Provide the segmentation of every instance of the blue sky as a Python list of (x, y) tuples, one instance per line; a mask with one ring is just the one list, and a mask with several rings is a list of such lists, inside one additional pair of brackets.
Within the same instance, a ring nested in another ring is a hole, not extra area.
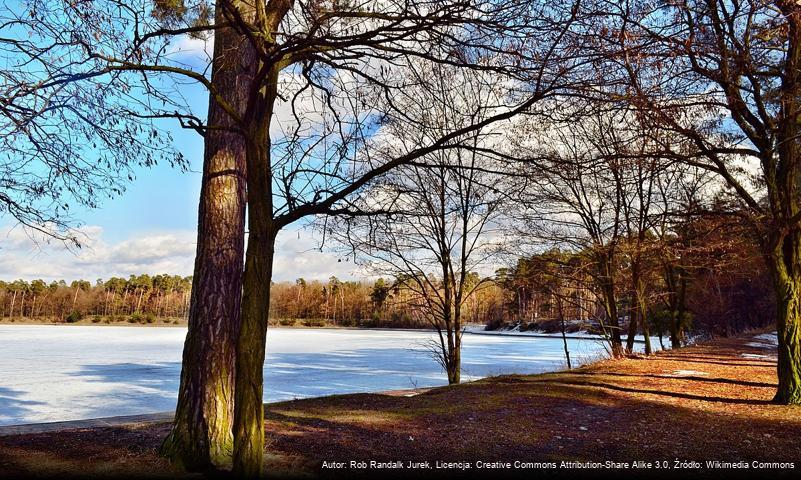
[(176, 143), (192, 163), (190, 171), (185, 172), (167, 165), (158, 165), (152, 168), (139, 168), (134, 182), (128, 185), (123, 196), (104, 201), (101, 208), (92, 210), (85, 209), (75, 213), (86, 224), (105, 226), (108, 230), (107, 240), (118, 241), (127, 238), (138, 231), (184, 229), (195, 229), (197, 222), (197, 208), (200, 188), (203, 148), (202, 139), (193, 132), (178, 132)]

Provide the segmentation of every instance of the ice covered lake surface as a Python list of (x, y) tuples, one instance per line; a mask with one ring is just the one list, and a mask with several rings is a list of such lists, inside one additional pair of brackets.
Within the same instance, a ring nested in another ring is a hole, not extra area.
[[(61, 421), (174, 410), (180, 374), (182, 349), (186, 331), (183, 327), (63, 326), (0, 325), (0, 425)], [(434, 338), (434, 332), (342, 329), (271, 329), (268, 334), (264, 398), (266, 402), (343, 393), (371, 392), (443, 385), (447, 383), (445, 374), (430, 354), (426, 344)], [(466, 333), (463, 338), (463, 379), (467, 381), (493, 375), (513, 373), (535, 373), (558, 370), (565, 367), (562, 339), (504, 335), (482, 335)], [(604, 346), (598, 339), (568, 339), (573, 366), (605, 356)]]

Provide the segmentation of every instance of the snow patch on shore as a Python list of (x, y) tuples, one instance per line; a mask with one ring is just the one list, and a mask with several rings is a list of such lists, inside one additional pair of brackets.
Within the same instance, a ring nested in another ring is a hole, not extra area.
[(746, 346), (757, 348), (768, 349), (772, 349), (778, 347), (778, 338), (776, 332), (771, 332), (773, 333), (768, 333), (756, 335), (751, 338), (758, 341), (746, 343)]

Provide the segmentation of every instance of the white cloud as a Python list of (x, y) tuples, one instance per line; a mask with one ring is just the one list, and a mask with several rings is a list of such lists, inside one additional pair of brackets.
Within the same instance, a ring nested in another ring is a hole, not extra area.
[[(192, 274), (196, 245), (196, 232), (187, 230), (148, 232), (137, 232), (126, 239), (114, 242), (104, 239), (104, 229), (99, 226), (87, 226), (80, 228), (78, 232), (82, 245), (81, 249), (69, 248), (59, 242), (42, 238), (19, 227), (13, 228), (7, 226), (0, 229), (0, 280), (10, 280), (21, 278), (27, 280), (41, 278), (48, 281), (84, 279), (89, 280), (114, 276), (126, 277), (132, 274), (175, 274), (184, 276)], [(342, 280), (360, 278), (360, 268), (351, 262), (339, 261), (336, 255), (319, 251), (319, 243), (307, 230), (288, 230), (278, 235), (274, 268), (275, 281), (293, 280), (300, 277), (308, 279), (327, 279), (334, 274)]]
[(274, 262), (274, 277), (275, 281), (293, 280), (301, 277), (308, 280), (326, 280), (332, 276), (336, 276), (342, 280), (352, 280), (366, 277), (362, 267), (328, 252), (321, 252), (319, 248), (319, 241), (307, 230), (301, 229), (297, 230), (287, 230), (280, 233), (277, 238), (276, 249), (276, 256)]
[(104, 239), (104, 229), (99, 226), (85, 226), (77, 230), (81, 248), (69, 248), (63, 243), (47, 239), (18, 227), (0, 229), (0, 278), (8, 280), (17, 278), (55, 280), (94, 279), (145, 273), (155, 274), (162, 273), (185, 275), (191, 274), (195, 249), (195, 233), (190, 231), (180, 231), (139, 233), (124, 241), (110, 242)]

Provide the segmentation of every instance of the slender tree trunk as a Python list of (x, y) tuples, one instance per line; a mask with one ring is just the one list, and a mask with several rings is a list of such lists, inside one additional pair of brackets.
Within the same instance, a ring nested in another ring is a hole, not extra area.
[(461, 298), (454, 299), (454, 314), (451, 328), (448, 336), (452, 336), (453, 340), (449, 342), (451, 351), (449, 356), (450, 360), (448, 375), (448, 381), (449, 385), (459, 384), (461, 380), (461, 342), (462, 338), (461, 325)]
[(644, 338), (644, 351), (647, 356), (653, 354), (650, 338), (650, 331), (648, 323), (647, 307), (645, 297), (645, 292), (639, 265), (636, 264), (632, 266), (632, 293), (631, 291), (633, 305), (631, 311), (626, 348), (627, 353), (633, 353), (637, 330), (637, 326), (639, 325)]
[(669, 332), (671, 344), (671, 348), (675, 349), (680, 347), (679, 333), (680, 319), (678, 316), (678, 300), (679, 294), (676, 283), (676, 275), (673, 267), (666, 263), (663, 264), (664, 280), (668, 290), (667, 303), (670, 315), (668, 319), (669, 323)]
[(139, 297), (138, 297), (135, 309), (135, 312), (140, 312), (141, 308), (141, 304), (143, 299), (144, 292), (144, 288), (141, 288), (140, 291)]
[(637, 326), (639, 322), (639, 310), (637, 307), (636, 294), (632, 292), (632, 304), (629, 310), (629, 320), (625, 350), (627, 354), (631, 354), (633, 351), (637, 330)]
[(565, 354), (567, 366), (568, 369), (572, 369), (568, 343), (566, 336), (566, 325), (563, 304), (561, 298), (556, 298), (557, 308), (557, 313), (559, 318), (560, 324), (561, 333), (563, 341), (563, 346)]
[(653, 352), (650, 336), (650, 326), (648, 322), (648, 308), (645, 297), (645, 293), (643, 290), (644, 287), (641, 283), (637, 292), (637, 305), (638, 313), (644, 344), (644, 353), (650, 356)]
[(606, 323), (603, 328), (611, 330), (609, 333), (611, 348), (613, 357), (618, 358), (623, 356), (623, 349), (621, 335), (621, 329), (618, 317), (617, 300), (614, 287), (613, 272), (611, 261), (606, 255), (602, 255), (599, 260), (601, 272), (601, 299), (605, 311)]
[[(211, 94), (209, 108), (209, 124), (216, 128), (206, 131), (203, 175), (198, 215), (198, 239), (189, 309), (188, 330), (184, 347), (181, 380), (173, 429), (163, 444), (162, 452), (176, 462), (191, 470), (224, 468), (230, 465), (233, 448), (233, 430), (236, 350), (239, 334), (244, 246), (245, 184), (245, 143), (241, 134), (225, 129), (234, 127), (234, 122)], [(249, 43), (232, 29), (216, 30), (213, 60), (212, 83), (223, 100), (243, 112), (256, 64), (254, 52)], [(222, 7), (217, 6), (216, 16), (217, 22), (223, 23)]]

